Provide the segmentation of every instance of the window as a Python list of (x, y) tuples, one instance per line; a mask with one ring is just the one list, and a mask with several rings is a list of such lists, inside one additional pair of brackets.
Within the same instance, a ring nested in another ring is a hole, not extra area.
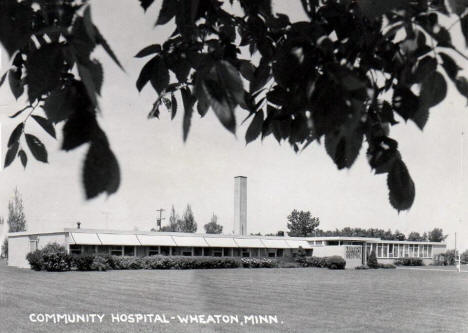
[(92, 254), (96, 253), (96, 249), (94, 245), (83, 245), (83, 253), (86, 254)]
[(100, 254), (108, 254), (109, 252), (109, 248), (108, 246), (104, 246), (100, 245), (98, 246), (97, 247), (97, 253)]
[(122, 250), (122, 246), (111, 246), (110, 251), (110, 253), (111, 255), (122, 256), (123, 252)]
[(409, 247), (408, 249), (408, 244), (405, 244), (404, 247), (404, 257), (409, 257), (409, 253), (408, 251)]
[(388, 244), (382, 244), (383, 252), (382, 256), (385, 258), (388, 257)]
[(274, 258), (276, 253), (274, 252), (268, 252), (268, 257), (273, 257)]
[[(71, 254), (80, 255), (81, 253), (81, 245), (71, 245), (73, 244), (69, 245), (70, 253)], [(37, 246), (37, 242), (38, 241), (34, 241), (35, 242), (36, 242), (36, 248)], [(33, 242), (32, 240), (29, 242)]]
[(170, 247), (164, 246), (162, 247), (160, 247), (160, 254), (166, 256), (168, 256), (170, 253)]
[(159, 247), (155, 246), (152, 246), (148, 248), (148, 256), (152, 256), (160, 254), (159, 253)]
[(393, 244), (388, 244), (388, 257), (391, 258), (393, 257), (393, 253), (394, 249), (393, 248)]
[(279, 257), (283, 257), (283, 249), (277, 249), (277, 251), (276, 256)]
[(124, 246), (124, 255), (127, 256), (135, 256), (135, 247), (133, 246)]
[(241, 253), (242, 257), (250, 257), (250, 253), (249, 249), (243, 248), (242, 250), (241, 248)]
[(312, 256), (312, 252), (313, 254), (312, 249), (307, 249), (305, 250), (306, 252), (306, 256)]
[(172, 255), (177, 256), (175, 255), (180, 255), (181, 253), (181, 251), (179, 247), (172, 247)]
[(327, 244), (329, 246), (337, 246), (339, 245), (339, 241), (328, 241)]
[(202, 254), (203, 248), (201, 247), (195, 247), (194, 250), (194, 256), (202, 256)]
[(432, 245), (428, 245), (428, 257), (432, 257)]
[(222, 257), (223, 255), (223, 249), (221, 248), (213, 248), (213, 256), (218, 257)]
[(382, 257), (382, 244), (377, 244), (377, 257), (380, 258)]
[(255, 248), (253, 249), (251, 249), (251, 256), (254, 257), (258, 257), (259, 255), (259, 249)]

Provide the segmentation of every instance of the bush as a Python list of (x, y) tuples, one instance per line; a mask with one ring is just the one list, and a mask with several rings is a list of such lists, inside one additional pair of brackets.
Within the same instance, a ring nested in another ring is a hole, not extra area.
[(72, 257), (67, 254), (64, 246), (57, 243), (48, 243), (44, 248), (28, 253), (26, 257), (32, 269), (38, 271), (42, 270), (51, 271), (67, 271), (71, 269), (72, 263)]
[(65, 271), (70, 271), (72, 262), (72, 257), (66, 253), (60, 252), (54, 253), (42, 253), (42, 263), (41, 270), (60, 272)]
[(4, 258), (8, 258), (8, 238), (5, 238), (1, 247), (1, 257)]
[(278, 266), (277, 260), (273, 260), (268, 258), (241, 258), (242, 267), (249, 268), (273, 268)]
[(326, 262), (327, 268), (332, 269), (345, 269), (346, 263), (345, 259), (339, 256), (331, 256), (326, 259)]
[(108, 262), (107, 258), (98, 255), (94, 257), (91, 266), (91, 270), (96, 271), (105, 271), (111, 268)]
[(367, 260), (367, 266), (370, 268), (374, 269), (379, 268), (379, 263), (378, 263), (375, 251), (376, 250), (372, 250)]
[(379, 268), (386, 269), (395, 269), (396, 267), (395, 265), (391, 264), (387, 264), (381, 263), (380, 265), (379, 263)]
[(355, 267), (356, 270), (367, 270), (370, 268), (366, 265), (363, 265)]
[(77, 256), (73, 256), (73, 266), (79, 271), (91, 271), (92, 269), (92, 265), (95, 258), (95, 256), (91, 255), (75, 255)]
[(300, 262), (298, 262), (302, 264), (303, 267), (317, 267), (322, 268), (327, 267), (327, 257), (307, 257), (302, 263)]
[(398, 265), (407, 266), (423, 266), (423, 260), (420, 258), (414, 258), (411, 257), (407, 258), (402, 258), (394, 260), (394, 265), (400, 266)]
[(36, 270), (34, 271), (39, 271), (42, 269), (43, 261), (42, 256), (42, 252), (39, 250), (35, 250), (37, 251), (29, 252), (26, 257), (26, 258), (30, 265), (31, 269)]

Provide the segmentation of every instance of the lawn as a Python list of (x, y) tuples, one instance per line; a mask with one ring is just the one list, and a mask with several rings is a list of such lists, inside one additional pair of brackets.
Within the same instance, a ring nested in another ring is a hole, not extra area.
[[(9, 267), (0, 264), (0, 332), (222, 332), (468, 332), (468, 273), (408, 270), (403, 269), (358, 271), (354, 270), (336, 271), (312, 268), (294, 269), (238, 269), (175, 271), (144, 271), (74, 272), (59, 273), (37, 272)], [(154, 323), (124, 324), (112, 323), (110, 316), (117, 313), (165, 314), (167, 318), (188, 314), (221, 314), (236, 315), (240, 318), (248, 314), (266, 314), (277, 315), (278, 324), (245, 325), (235, 324), (181, 324), (171, 319), (169, 324)], [(28, 319), (31, 313), (87, 314), (96, 313), (105, 315), (103, 323), (73, 324), (33, 323)]]

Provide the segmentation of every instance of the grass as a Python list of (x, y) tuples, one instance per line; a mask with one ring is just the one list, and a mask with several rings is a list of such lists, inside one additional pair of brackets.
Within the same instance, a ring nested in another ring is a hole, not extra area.
[[(59, 273), (37, 272), (9, 267), (0, 264), (0, 332), (226, 332), (468, 332), (468, 273), (408, 270), (398, 269), (394, 270), (338, 271), (310, 268), (288, 269), (238, 269), (175, 271), (144, 271), (74, 272)], [(104, 324), (41, 324), (31, 323), (28, 318), (30, 313), (102, 313), (109, 317), (111, 313), (157, 313), (169, 316), (180, 314), (276, 314), (283, 324), (247, 326), (231, 325), (186, 325), (173, 322), (169, 324), (114, 324), (106, 319)]]

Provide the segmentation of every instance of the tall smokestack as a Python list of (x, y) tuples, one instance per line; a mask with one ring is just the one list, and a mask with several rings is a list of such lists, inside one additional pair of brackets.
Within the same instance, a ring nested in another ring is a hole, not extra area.
[(247, 177), (243, 176), (238, 176), (234, 178), (235, 185), (234, 188), (234, 234), (241, 235), (247, 235)]

